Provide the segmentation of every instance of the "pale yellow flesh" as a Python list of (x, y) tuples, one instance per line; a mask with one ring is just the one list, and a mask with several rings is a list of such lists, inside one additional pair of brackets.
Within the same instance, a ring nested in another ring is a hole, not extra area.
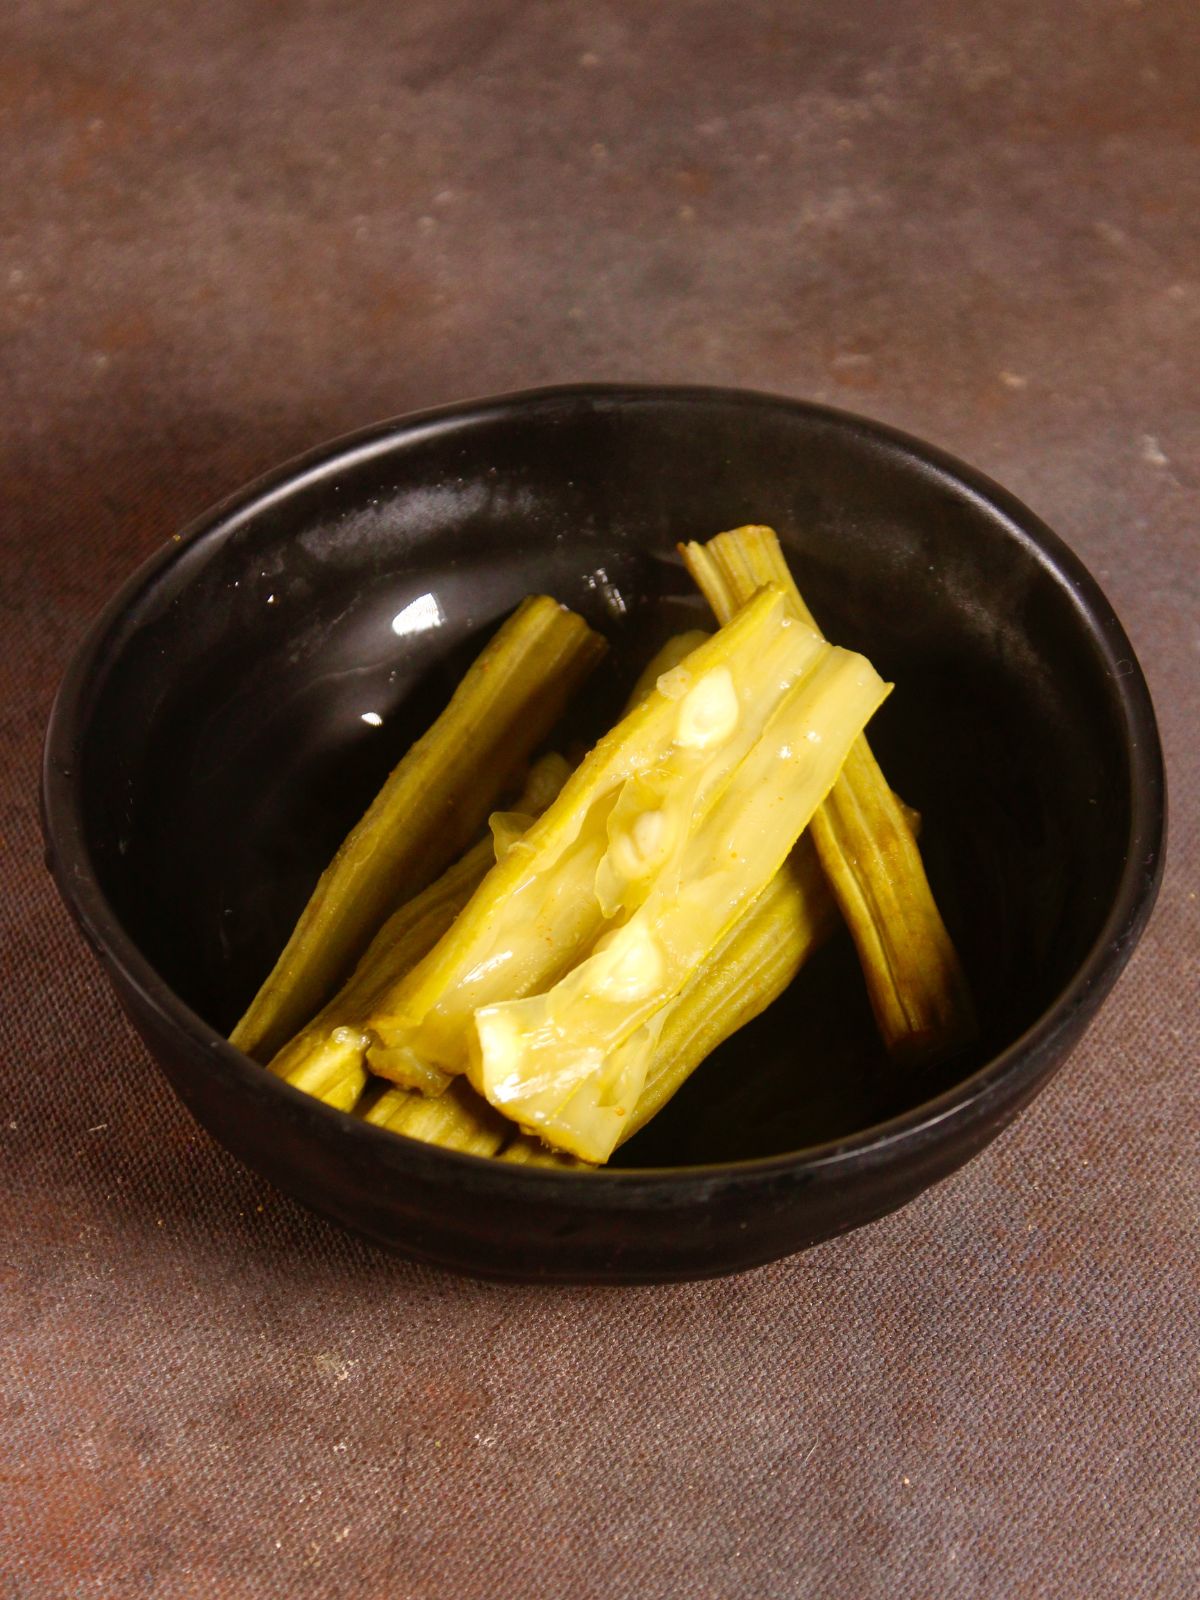
[(626, 713), (643, 701), (654, 689), (659, 678), (672, 670), (697, 648), (712, 636), (708, 631), (696, 629), (687, 631), (670, 637), (647, 664), (635, 683), (625, 707)]
[[(599, 933), (604, 919), (592, 886), (608, 848), (607, 821), (625, 783), (670, 779), (669, 759), (688, 686), (713, 671), (730, 670), (746, 690), (747, 704), (770, 708), (822, 645), (790, 619), (782, 595), (764, 592), (677, 668), (652, 693), (595, 746), (541, 819), (494, 867), (446, 936), (376, 1009), (368, 1024), (386, 1052), (405, 1047), (447, 1072), (461, 1072), (467, 1064), (474, 1011), (494, 1001), (535, 992), (568, 971)], [(705, 764), (715, 776), (705, 793), (707, 805), (721, 792), (720, 761)]]
[[(522, 1136), (462, 1079), (451, 1080), (449, 1090), (432, 1101), (428, 1095), (393, 1084), (376, 1096), (364, 1092), (373, 1081), (364, 1064), (368, 1038), (361, 1031), (377, 996), (417, 963), (456, 916), (492, 863), (492, 842), (506, 849), (555, 798), (572, 769), (560, 755), (548, 754), (532, 764), (514, 811), (489, 818), (492, 840), (482, 840), (425, 891), (395, 911), (372, 942), (347, 983), (300, 1034), (277, 1054), (270, 1068), (289, 1083), (342, 1110), (354, 1110), (375, 1125), (464, 1152), (489, 1156), (504, 1146), (506, 1159), (556, 1167), (582, 1167), (583, 1163)], [(627, 703), (628, 710), (708, 634), (696, 631), (669, 639), (646, 667)]]
[[(782, 869), (665, 1010), (665, 1018), (641, 1094), (617, 1142), (623, 1145), (659, 1113), (698, 1067), (727, 1039), (756, 1017), (783, 994), (808, 959), (835, 931), (841, 920), (807, 834), (798, 841)], [(535, 1135), (519, 1134), (503, 1149), (503, 1159), (558, 1168), (586, 1168), (593, 1165), (544, 1146)]]
[(472, 841), (499, 797), (558, 719), (570, 695), (604, 650), (603, 641), (578, 617), (546, 596), (528, 598), (499, 630), (461, 681), (444, 713), (402, 759), (324, 873), (278, 961), (230, 1037), (246, 1053), (266, 1062), (320, 1009), (351, 970), (390, 911), (425, 884)]
[[(459, 1077), (437, 1099), (391, 1084), (367, 1107), (367, 1096), (359, 1101), (359, 1114), (373, 1124), (450, 1149), (478, 1155), (498, 1155), (501, 1159), (541, 1169), (588, 1171), (591, 1165), (521, 1133), (476, 1093), (465, 1078)], [(665, 1102), (719, 1040), (712, 1037), (715, 1019), (712, 1007), (696, 997), (694, 984), (687, 995), (681, 996), (677, 1023), (664, 1034), (665, 1056), (656, 1059), (654, 1082), (646, 1093), (655, 1097), (638, 1126)], [(516, 813), (495, 814), (489, 821), (498, 859), (515, 841), (527, 820), (525, 813), (539, 814), (559, 790), (570, 768), (554, 755), (534, 764)], [(629, 711), (653, 689), (659, 677), (672, 669), (710, 635), (697, 629), (668, 639), (642, 672), (624, 708)], [(756, 1013), (742, 997), (728, 1012), (739, 1017), (730, 1030)], [(773, 955), (788, 951), (791, 930), (779, 930), (784, 937), (769, 940)], [(757, 993), (765, 995), (770, 978), (764, 973), (752, 976)], [(352, 1068), (366, 1083), (372, 1081), (356, 1055)], [(792, 881), (787, 867), (777, 881)]]
[(799, 840), (784, 865), (670, 1004), (641, 1094), (617, 1141), (622, 1145), (655, 1116), (695, 1070), (720, 1044), (766, 1009), (784, 992), (813, 952), (830, 937), (839, 924), (838, 913), (807, 835)]
[[(974, 1010), (962, 967), (930, 889), (910, 817), (890, 788), (864, 736), (853, 744), (838, 782), (812, 820), (811, 832), (823, 869), (856, 946), (879, 1031), (890, 1054), (905, 1060), (936, 1058), (970, 1039), (976, 1030)], [(681, 549), (684, 561), (720, 622), (766, 584), (786, 591), (797, 618), (816, 626), (794, 582), (775, 533), (767, 527), (747, 526)]]
[(636, 1104), (665, 1019), (664, 1009), (770, 882), (834, 781), (850, 745), (889, 691), (865, 658), (828, 646), (814, 665), (783, 697), (717, 800), (692, 829), (676, 870), (661, 872), (647, 896), (607, 942), (544, 994), (488, 1005), (477, 1013), (470, 1078), (491, 1103), (553, 1144), (593, 1161), (607, 1160)]
[[(343, 1110), (352, 1109), (367, 1084), (366, 1051), (370, 1042), (364, 1031), (369, 1017), (380, 996), (421, 960), (451, 925), (494, 862), (493, 843), (491, 836), (478, 842), (429, 887), (397, 909), (379, 931), (348, 981), (313, 1020), (274, 1057), (269, 1069), (293, 1085)], [(561, 755), (549, 754), (532, 763), (517, 805), (526, 825), (552, 802), (571, 770)]]

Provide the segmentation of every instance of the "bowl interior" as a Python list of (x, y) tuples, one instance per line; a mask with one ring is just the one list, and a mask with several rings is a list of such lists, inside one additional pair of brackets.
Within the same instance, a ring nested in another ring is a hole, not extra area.
[(783, 537), (801, 588), (831, 639), (865, 651), (897, 688), (869, 732), (894, 787), (923, 814), (922, 846), (934, 886), (975, 988), (984, 1030), (976, 1046), (930, 1073), (899, 1075), (881, 1058), (854, 953), (845, 934), (821, 951), (782, 1000), (710, 1058), (667, 1110), (620, 1153), (621, 1165), (689, 1164), (784, 1152), (850, 1133), (920, 1102), (971, 1072), (1028, 1028), (1077, 969), (1112, 902), (1130, 822), (1127, 739), (1108, 658), (1073, 584), (987, 488), (886, 432), (819, 410), (745, 396), (556, 395), (502, 403), (381, 433), (239, 503), (153, 572), (119, 621), (91, 690), (83, 760), (86, 843), (102, 886), (132, 938), (184, 1001), (225, 1034), (272, 963), (319, 872), (395, 760), (432, 719), (489, 629), (528, 592), (545, 591), (583, 612), (613, 644), (572, 726), (595, 733), (663, 637), (706, 620), (673, 546), (749, 521), (771, 523)]

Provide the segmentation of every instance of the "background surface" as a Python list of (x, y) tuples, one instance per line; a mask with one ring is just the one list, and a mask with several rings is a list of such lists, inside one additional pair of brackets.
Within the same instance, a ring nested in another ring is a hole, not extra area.
[[(1200, 26), (1193, 0), (1034, 0), (552, 4), (525, 0), (212, 0), (200, 5), (7, 0), (0, 23), (0, 1073), (2, 1077), (0, 1595), (37, 1596), (719, 1597), (949, 1595), (1175, 1596), (1196, 1593), (1200, 1278), (1197, 985), (1200, 357)], [(211, 502), (290, 453), (379, 417), (475, 394), (587, 377), (744, 384), (833, 401), (918, 432), (980, 466), (1031, 503), (1096, 572), (1129, 629), (1154, 691), (1171, 768), (1172, 846), (1159, 911), (1117, 992), (1069, 1066), (1012, 1131), (944, 1186), (871, 1229), (743, 1278), (671, 1289), (550, 1292), (467, 1283), (389, 1259), (303, 1213), (215, 1149), (174, 1102), (125, 1024), (42, 872), (35, 803), (39, 743), (58, 676), (91, 615), (134, 565)]]

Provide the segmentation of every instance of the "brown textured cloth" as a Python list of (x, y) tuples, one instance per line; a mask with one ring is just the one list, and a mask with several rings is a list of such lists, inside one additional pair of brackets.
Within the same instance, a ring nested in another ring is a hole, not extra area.
[[(905, 0), (899, 5), (525, 0), (213, 0), (201, 5), (8, 0), (0, 13), (0, 711), (3, 1432), (0, 1595), (26, 1597), (592, 1597), (1185, 1596), (1199, 1583), (1197, 926), (1198, 414), (1200, 41), (1194, 0)], [(1161, 905), (1129, 971), (1073, 1062), (1014, 1129), (940, 1189), (870, 1229), (740, 1279), (667, 1289), (546, 1291), (468, 1283), (392, 1260), (311, 1218), (217, 1150), (175, 1103), (122, 1018), (44, 876), (34, 807), (39, 743), (56, 681), (89, 616), (134, 565), (206, 504), (291, 452), (377, 417), (472, 394), (589, 376), (740, 383), (829, 399), (906, 426), (974, 461), (1027, 499), (1092, 565), (1129, 628), (1155, 693), (1171, 767), (1174, 836)]]

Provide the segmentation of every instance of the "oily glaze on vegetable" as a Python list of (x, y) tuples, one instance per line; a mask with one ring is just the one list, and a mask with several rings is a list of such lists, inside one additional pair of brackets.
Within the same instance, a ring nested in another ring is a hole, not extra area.
[[(680, 550), (721, 627), (672, 639), (645, 669), (621, 719), (573, 769), (557, 754), (536, 761), (512, 810), (492, 813), (489, 832), (416, 896), (380, 891), (349, 840), (325, 878), (356, 871), (372, 890), (349, 938), (320, 888), (275, 972), (291, 979), (281, 1004), (268, 983), (240, 1028), (242, 1039), (277, 1040), (270, 1069), (291, 1083), (380, 1127), (470, 1154), (569, 1171), (602, 1162), (658, 1112), (709, 1053), (781, 994), (813, 951), (844, 921), (853, 935), (882, 1037), (896, 1060), (920, 1059), (960, 1044), (974, 1026), (970, 996), (920, 862), (915, 817), (891, 791), (861, 731), (889, 690), (865, 658), (828, 644), (815, 628), (771, 530), (750, 526)], [(583, 622), (542, 597), (526, 603), (477, 661), (443, 718), (399, 766), (363, 823), (382, 859), (403, 864), (414, 855), (427, 815), (405, 816), (395, 797), (414, 795), (413, 772), (435, 793), (457, 795), (478, 828), (514, 767), (496, 726), (522, 720), (521, 764), (600, 649)], [(468, 805), (462, 735), (487, 722), (494, 760)], [(480, 668), (499, 653), (511, 657), (511, 679), (489, 716)], [(285, 1043), (278, 1034), (303, 1011)]]

